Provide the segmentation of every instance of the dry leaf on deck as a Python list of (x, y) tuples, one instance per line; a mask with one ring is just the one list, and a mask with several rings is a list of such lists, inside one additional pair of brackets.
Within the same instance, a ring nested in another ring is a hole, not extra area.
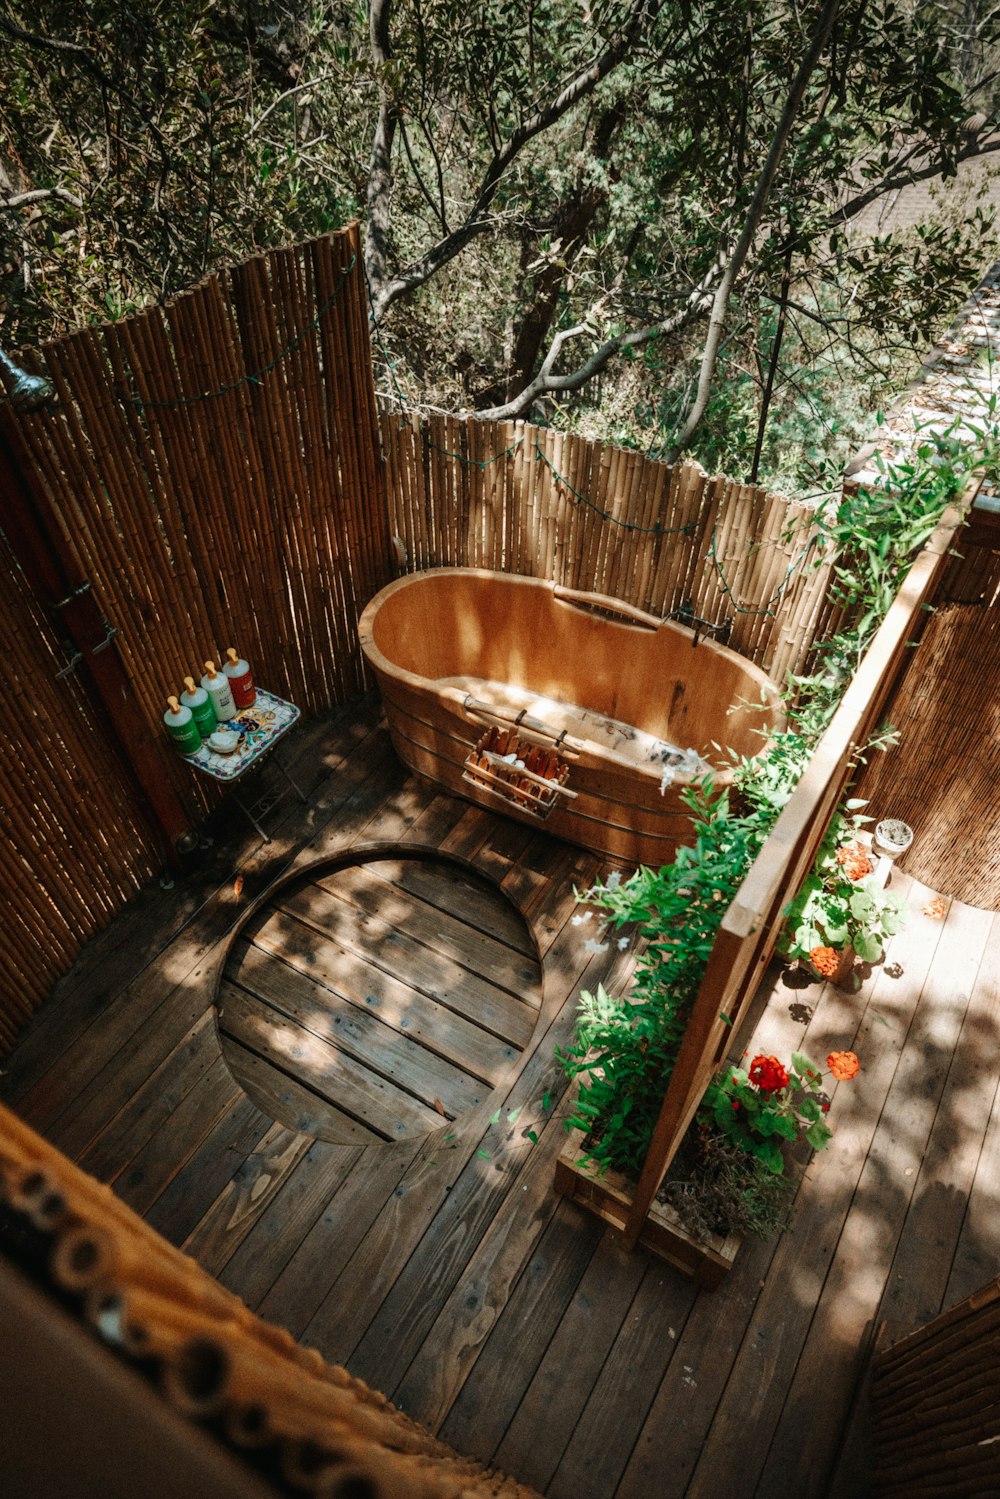
[(244, 887), (244, 876), (240, 874), (236, 876), (233, 885), (233, 890), (236, 901), (239, 901), (242, 895)]
[(447, 1118), (445, 1109), (439, 1098), (435, 1097), (433, 1100), (433, 1106), (438, 1113)]
[(947, 904), (945, 900), (942, 896), (935, 896), (923, 909), (923, 914), (933, 920), (939, 921), (945, 918), (947, 911)]

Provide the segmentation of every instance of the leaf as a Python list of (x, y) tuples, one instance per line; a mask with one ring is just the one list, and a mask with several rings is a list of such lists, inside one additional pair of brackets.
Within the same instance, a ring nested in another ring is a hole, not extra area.
[(522, 1110), (520, 1106), (508, 1113), (507, 1118), (508, 1124), (515, 1124)]
[(525, 1133), (528, 1139), (532, 1144), (538, 1144), (538, 1134), (533, 1130), (529, 1130)]
[(548, 1110), (551, 1105), (551, 1090), (546, 1090), (546, 1091), (541, 1102), (541, 1108), (543, 1112)]
[(501, 1115), (501, 1110), (498, 1109), (494, 1114), (490, 1116), (488, 1123), (492, 1126), (499, 1123)]
[(442, 1116), (447, 1117), (445, 1109), (440, 1099), (435, 1096), (433, 1100), (433, 1107)]
[(233, 891), (235, 899), (239, 901), (242, 895), (244, 888), (244, 875), (238, 874), (234, 880), (233, 885)]
[(805, 1137), (810, 1146), (816, 1150), (824, 1149), (832, 1136), (832, 1131), (824, 1124), (818, 1122), (811, 1125), (807, 1131)]
[(488, 1161), (492, 1158), (489, 1152), (481, 1148), (477, 1149), (477, 1156)]

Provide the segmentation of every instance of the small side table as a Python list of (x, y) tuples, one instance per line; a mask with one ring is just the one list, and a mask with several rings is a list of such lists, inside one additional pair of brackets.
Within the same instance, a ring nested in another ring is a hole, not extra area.
[[(238, 732), (241, 741), (233, 753), (226, 755), (213, 752), (204, 741), (194, 754), (184, 757), (195, 769), (227, 785), (240, 781), (248, 774), (257, 769), (300, 718), (300, 710), (296, 705), (257, 687), (255, 703), (250, 707), (239, 710), (235, 717), (224, 722), (220, 727)], [(270, 837), (257, 820), (252, 809), (239, 795), (234, 786), (233, 797), (264, 842), (271, 842)], [(304, 804), (309, 805), (309, 800), (276, 755), (273, 763)]]

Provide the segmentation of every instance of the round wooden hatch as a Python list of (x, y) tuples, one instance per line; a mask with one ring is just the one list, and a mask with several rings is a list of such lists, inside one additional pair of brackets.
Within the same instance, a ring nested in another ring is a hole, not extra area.
[(217, 1002), (221, 1047), (232, 1074), (261, 1110), (284, 1125), (339, 1144), (370, 1144), (416, 1139), (463, 1117), (508, 1080), (531, 1037), (541, 1004), (541, 971), (533, 938), (523, 917), (498, 887), (457, 861), (400, 850), (317, 867), (293, 882), (283, 882), (249, 917), (236, 936), (220, 979)]

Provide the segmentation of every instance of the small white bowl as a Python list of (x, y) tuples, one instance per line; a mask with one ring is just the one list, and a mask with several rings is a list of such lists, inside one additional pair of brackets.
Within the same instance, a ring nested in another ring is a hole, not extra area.
[(229, 755), (236, 751), (239, 743), (239, 735), (231, 730), (216, 730), (208, 738), (208, 746), (213, 752), (225, 755)]

